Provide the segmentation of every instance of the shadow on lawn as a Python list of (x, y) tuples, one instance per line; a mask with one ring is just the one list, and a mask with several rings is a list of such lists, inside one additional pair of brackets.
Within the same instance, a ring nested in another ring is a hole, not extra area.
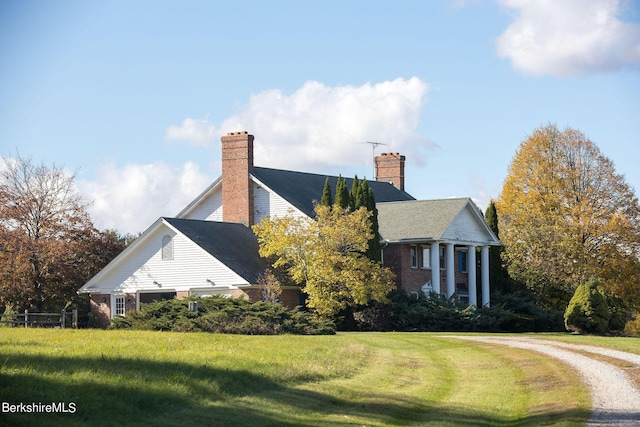
[[(280, 382), (241, 370), (227, 370), (205, 365), (197, 366), (186, 363), (114, 358), (79, 358), (55, 356), (0, 356), (0, 401), (12, 404), (28, 403), (75, 402), (77, 410), (74, 414), (20, 413), (0, 412), (0, 423), (4, 426), (14, 425), (115, 426), (127, 425), (146, 426), (197, 425), (234, 426), (286, 426), (361, 425), (364, 419), (373, 424), (406, 425), (424, 425), (432, 423), (466, 426), (487, 425), (510, 426), (552, 424), (585, 421), (589, 413), (576, 410), (546, 412), (514, 422), (457, 407), (432, 406), (428, 400), (421, 402), (396, 399), (385, 394), (383, 389), (378, 392), (366, 391), (373, 403), (364, 404), (338, 398), (333, 395), (300, 389), (295, 386), (326, 380), (326, 378), (305, 376)], [(260, 399), (258, 406), (244, 397)]]

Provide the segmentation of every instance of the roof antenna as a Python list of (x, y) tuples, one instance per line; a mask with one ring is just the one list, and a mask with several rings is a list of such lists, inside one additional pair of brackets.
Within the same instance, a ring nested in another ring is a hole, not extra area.
[(379, 142), (373, 142), (367, 141), (364, 143), (371, 144), (372, 148), (372, 163), (373, 171), (372, 175), (374, 179), (374, 181), (377, 180), (376, 172), (375, 167), (375, 152), (376, 148), (382, 145), (387, 145), (387, 144)]

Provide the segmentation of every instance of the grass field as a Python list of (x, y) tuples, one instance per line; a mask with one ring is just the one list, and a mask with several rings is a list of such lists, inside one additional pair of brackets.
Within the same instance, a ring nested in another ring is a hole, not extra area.
[[(17, 404), (64, 402), (75, 402), (76, 413), (0, 413), (0, 425), (117, 426), (122, 425), (167, 426), (172, 425), (275, 426), (488, 425), (515, 426), (554, 425), (582, 425), (589, 416), (590, 399), (587, 392), (576, 377), (568, 368), (552, 359), (518, 349), (457, 340), (437, 334), (415, 333), (341, 333), (335, 336), (250, 336), (134, 331), (5, 329), (0, 330), (0, 403)], [(624, 339), (608, 339), (604, 345), (620, 346)], [(565, 339), (563, 335), (549, 335), (544, 338)]]

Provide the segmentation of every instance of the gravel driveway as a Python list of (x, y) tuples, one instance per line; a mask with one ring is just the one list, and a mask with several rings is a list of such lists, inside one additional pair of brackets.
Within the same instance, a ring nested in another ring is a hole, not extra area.
[(586, 345), (577, 345), (547, 340), (523, 337), (503, 336), (454, 336), (456, 338), (510, 346), (539, 352), (561, 360), (574, 368), (590, 387), (593, 404), (593, 412), (587, 426), (640, 426), (640, 391), (634, 387), (623, 371), (612, 364), (595, 359), (592, 355), (600, 355), (621, 360), (640, 367), (640, 355)]

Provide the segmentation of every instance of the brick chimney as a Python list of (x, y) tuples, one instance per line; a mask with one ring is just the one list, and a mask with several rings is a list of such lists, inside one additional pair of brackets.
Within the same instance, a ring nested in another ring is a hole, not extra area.
[(404, 190), (404, 174), (405, 156), (398, 153), (383, 153), (375, 158), (376, 181), (383, 182), (389, 182), (401, 190)]
[(254, 218), (253, 199), (253, 187), (250, 180), (249, 175), (253, 169), (253, 146), (254, 136), (244, 132), (231, 132), (221, 138), (222, 156), (222, 190), (223, 222), (243, 223), (248, 226), (253, 225)]

